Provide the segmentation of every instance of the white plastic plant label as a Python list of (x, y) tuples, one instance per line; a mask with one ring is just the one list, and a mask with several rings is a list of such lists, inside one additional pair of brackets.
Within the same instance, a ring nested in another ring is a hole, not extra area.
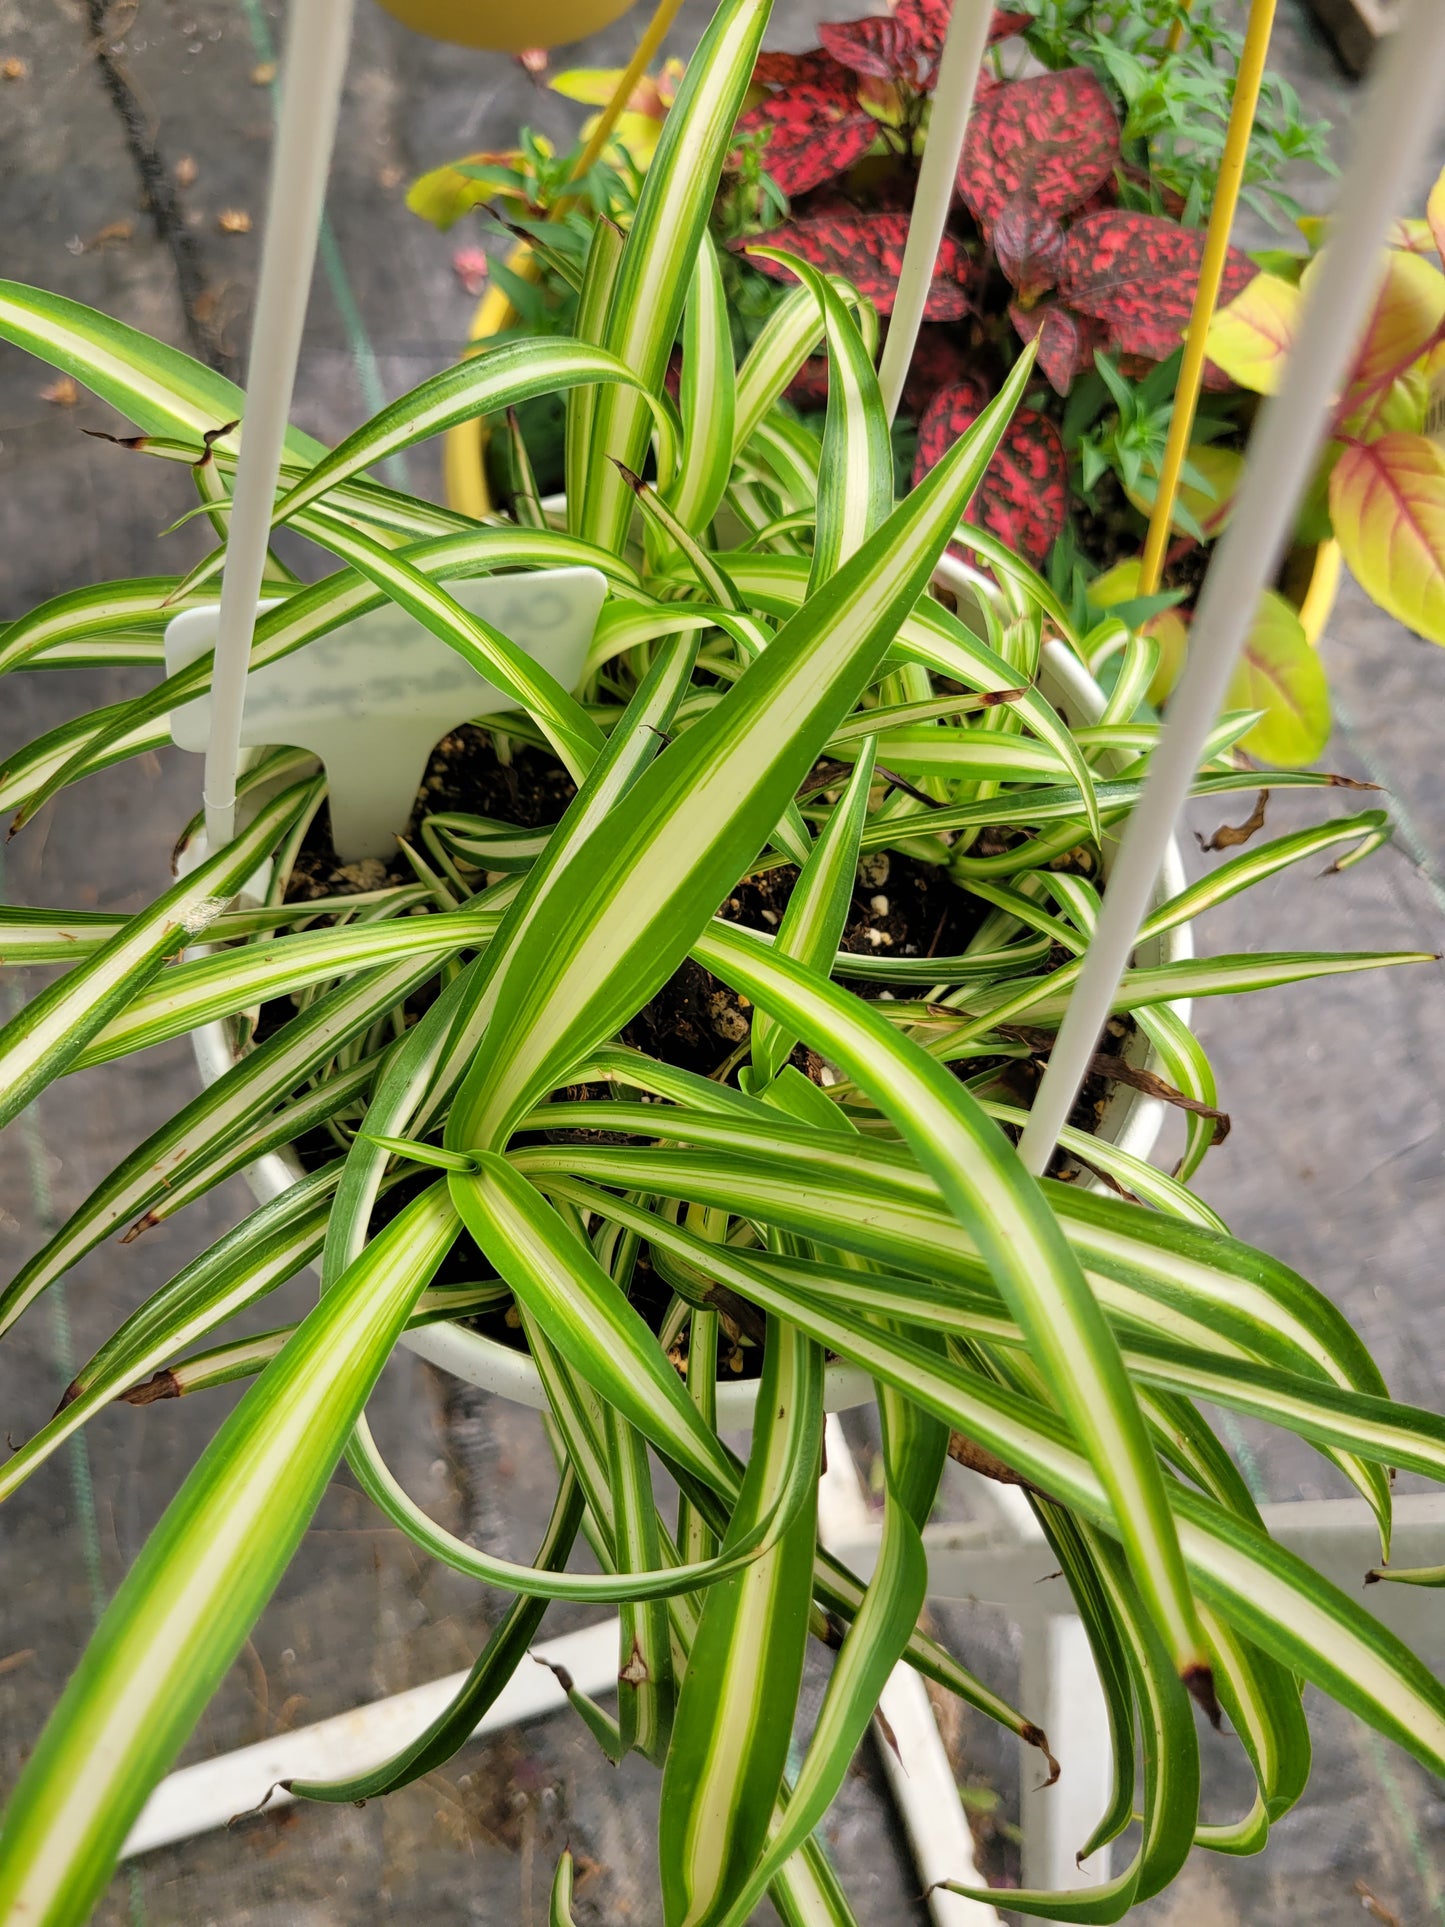
[[(327, 772), (334, 845), (343, 861), (391, 857), (408, 819), (432, 749), (448, 731), (473, 718), (507, 709), (507, 698), (451, 649), (393, 603), (387, 603), (249, 675), (240, 741), (246, 747), (285, 745), (311, 750), (321, 758)], [(502, 632), (571, 691), (579, 683), (607, 584), (600, 571), (579, 567), (449, 582), (446, 586), (460, 604)], [(169, 623), (164, 636), (167, 675), (175, 673), (214, 647), (218, 605), (184, 611)], [(212, 708), (208, 694), (181, 706), (169, 718), (173, 740), (183, 750), (205, 753)]]

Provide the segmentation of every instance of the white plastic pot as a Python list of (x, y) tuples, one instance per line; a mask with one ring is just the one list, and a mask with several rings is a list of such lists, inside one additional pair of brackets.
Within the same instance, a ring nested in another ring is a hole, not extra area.
[[(547, 1401), (536, 1368), (526, 1354), (452, 1322), (441, 1322), (407, 1331), (401, 1340), (411, 1351), (467, 1382), (534, 1409), (545, 1409)], [(1139, 1158), (1148, 1158), (1165, 1118), (1162, 1102), (1116, 1084), (1103, 1113), (1096, 1135)], [(1102, 692), (1070, 652), (1057, 643), (1047, 644), (1039, 682), (1043, 692), (1068, 721), (1078, 725), (1097, 719), (1103, 704)], [(265, 1203), (288, 1189), (304, 1174), (300, 1162), (289, 1150), (265, 1155), (245, 1171), (254, 1196)], [(869, 1402), (873, 1384), (865, 1372), (835, 1362), (825, 1373), (825, 1406), (833, 1412)], [(217, 1021), (192, 1033), (202, 1081), (212, 1083), (236, 1061), (225, 1027)], [(742, 1429), (750, 1424), (758, 1381), (726, 1379), (718, 1383), (718, 1421), (723, 1429)], [(1192, 943), (1185, 927), (1140, 946), (1141, 961), (1151, 964), (1191, 956)], [(964, 566), (946, 558), (937, 575), (941, 585), (963, 598), (981, 593), (989, 586)], [(1157, 893), (1160, 901), (1184, 888), (1185, 878), (1177, 845), (1171, 842)], [(1140, 1067), (1151, 1064), (1148, 1042), (1137, 1032), (1125, 1055)], [(1187, 1004), (1174, 1008), (1187, 1018)], [(1086, 1173), (1081, 1182), (1096, 1184)]]

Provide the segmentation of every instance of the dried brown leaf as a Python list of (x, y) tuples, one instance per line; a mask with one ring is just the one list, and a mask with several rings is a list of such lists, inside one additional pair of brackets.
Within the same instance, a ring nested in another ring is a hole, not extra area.
[(1201, 850), (1207, 853), (1243, 845), (1264, 825), (1270, 791), (1262, 789), (1258, 794), (1253, 811), (1245, 821), (1237, 825), (1223, 824), (1207, 839), (1195, 833), (1196, 840)]

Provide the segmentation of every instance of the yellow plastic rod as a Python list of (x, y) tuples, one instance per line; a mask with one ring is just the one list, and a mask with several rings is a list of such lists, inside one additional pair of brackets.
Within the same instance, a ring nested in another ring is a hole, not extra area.
[(1192, 434), (1202, 382), (1207, 336), (1217, 303), (1246, 164), (1248, 144), (1262, 83), (1277, 0), (1252, 0), (1213, 206), (1208, 225), (1197, 290), (1188, 327), (1167, 443), (1144, 551), (1138, 594), (1146, 597), (1158, 592), (1180, 478)]

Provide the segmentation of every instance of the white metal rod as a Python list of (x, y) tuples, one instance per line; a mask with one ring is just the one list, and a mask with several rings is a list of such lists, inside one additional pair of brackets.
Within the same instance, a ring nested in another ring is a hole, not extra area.
[[(234, 1817), (255, 1807), (280, 1779), (331, 1779), (354, 1775), (379, 1765), (417, 1737), (444, 1710), (468, 1676), (460, 1672), (175, 1772), (160, 1783), (147, 1802), (126, 1843), (122, 1857), (129, 1858), (226, 1825)], [(612, 1619), (537, 1645), (533, 1658), (566, 1668), (582, 1691), (595, 1698), (615, 1690), (618, 1658), (618, 1621)], [(523, 1663), (476, 1727), (472, 1738), (566, 1709), (568, 1699), (547, 1664)], [(292, 1797), (278, 1789), (266, 1809), (286, 1804)]]
[(993, 14), (992, 0), (956, 0), (948, 24), (893, 312), (879, 370), (882, 396), (889, 421), (895, 416), (910, 365), (951, 203), (968, 121)]
[(1417, 0), (1387, 45), (1367, 98), (1336, 215), (1280, 391), (1260, 414), (1235, 510), (1210, 566), (1191, 633), (1187, 663), (1137, 807), (1125, 828), (1098, 924), (1020, 1142), (1019, 1153), (1030, 1172), (1042, 1173), (1073, 1106), (1128, 961), (1179, 811), (1188, 795), (1208, 730), (1221, 709), (1232, 672), (1264, 589), (1273, 581), (1374, 295), (1386, 233), (1436, 130), (1434, 111), (1445, 81), (1445, 0)]
[(273, 157), (247, 379), (247, 395), (222, 584), (212, 691), (212, 715), (203, 779), (207, 838), (213, 853), (234, 837), (236, 779), (249, 657), (333, 145), (350, 34), (353, 0), (292, 0), (279, 122)]

